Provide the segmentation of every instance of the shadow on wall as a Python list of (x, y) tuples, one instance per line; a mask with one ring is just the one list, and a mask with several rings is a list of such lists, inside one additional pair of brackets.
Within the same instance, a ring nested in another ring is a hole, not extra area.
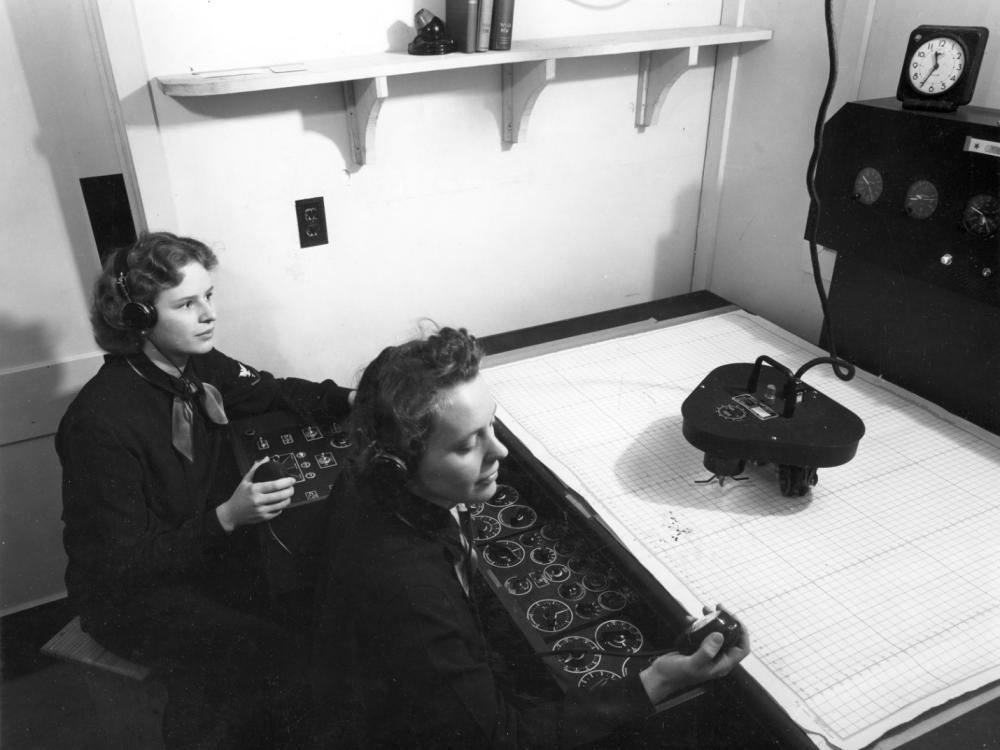
[[(37, 131), (33, 146), (49, 163), (52, 185), (58, 196), (58, 205), (46, 208), (47, 217), (60, 217), (65, 224), (82, 289), (88, 297), (97, 265), (87, 259), (95, 251), (86, 219), (81, 223), (77, 218), (86, 217), (80, 179), (97, 175), (76, 173), (78, 165), (90, 163), (89, 156), (76, 156), (70, 149), (85, 149), (93, 144), (96, 149), (112, 153), (113, 137), (103, 98), (97, 98), (86, 112), (70, 111), (74, 101), (66, 92), (96, 91), (99, 84), (90, 40), (74, 38), (69, 44), (65, 36), (86, 27), (83, 3), (74, 4), (76, 17), (66, 23), (66, 6), (25, 0), (10, 0), (4, 4), (29, 92)], [(101, 174), (120, 172), (120, 166), (116, 163), (94, 168)], [(30, 111), (14, 115), (23, 119), (31, 116)], [(67, 54), (53, 54), (56, 49), (63, 49)], [(49, 361), (36, 355), (34, 361)]]
[(699, 290), (693, 287), (693, 280), (696, 245), (698, 237), (699, 213), (701, 198), (700, 185), (691, 185), (677, 194), (672, 211), (673, 220), (667, 232), (660, 236), (655, 249), (650, 282), (650, 294), (652, 299), (667, 297)]
[[(161, 108), (170, 110), (170, 114), (158, 111), (157, 118), (167, 118), (171, 127), (182, 127), (204, 120), (221, 122), (227, 120), (248, 120), (297, 111), (301, 114), (303, 129), (317, 133), (328, 139), (338, 148), (346, 163), (351, 163), (352, 156), (346, 121), (346, 111), (342, 86), (337, 83), (211, 96), (169, 97), (157, 91), (153, 101)], [(122, 101), (126, 108), (137, 106), (136, 99), (145, 100), (151, 93), (144, 88), (129, 93)]]

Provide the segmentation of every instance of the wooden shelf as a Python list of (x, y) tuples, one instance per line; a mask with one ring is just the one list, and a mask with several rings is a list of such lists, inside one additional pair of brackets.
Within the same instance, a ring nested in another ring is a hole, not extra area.
[(360, 166), (371, 161), (374, 129), (382, 102), (388, 97), (388, 78), (393, 76), (500, 65), (504, 142), (516, 143), (523, 134), (532, 105), (555, 73), (555, 61), (559, 59), (639, 53), (636, 127), (651, 125), (655, 111), (674, 81), (697, 61), (699, 47), (771, 40), (772, 30), (754, 27), (706, 26), (515, 41), (511, 50), (476, 53), (453, 53), (437, 56), (415, 56), (402, 52), (387, 52), (254, 67), (163, 76), (155, 79), (163, 93), (172, 97), (215, 96), (295, 87), (339, 83), (343, 86), (355, 165)]

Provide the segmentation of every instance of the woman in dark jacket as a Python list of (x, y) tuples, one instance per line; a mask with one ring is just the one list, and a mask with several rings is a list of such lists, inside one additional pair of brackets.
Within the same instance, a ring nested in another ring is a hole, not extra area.
[[(315, 667), (320, 713), (332, 718), (335, 747), (491, 748), (570, 747), (590, 742), (651, 714), (658, 702), (692, 685), (727, 674), (749, 651), (747, 638), (720, 655), (722, 635), (710, 636), (694, 655), (664, 654), (640, 673), (590, 689), (572, 689), (560, 700), (529, 705), (521, 704), (492, 668), (473, 590), (467, 540), (460, 532), (466, 504), (487, 501), (496, 492), (499, 464), (508, 452), (494, 434), (495, 402), (478, 370), (483, 351), (464, 330), (445, 328), (430, 337), (386, 349), (364, 370), (352, 415), (358, 458), (342, 477), (332, 509), (329, 562), (320, 574)], [(351, 710), (361, 721), (345, 730)]]
[(69, 558), (65, 581), (71, 603), (80, 614), (83, 629), (111, 651), (163, 670), (169, 688), (163, 735), (169, 747), (212, 746), (211, 732), (234, 747), (300, 747), (308, 711), (299, 668), (289, 661), (295, 638), (271, 617), (261, 585), (260, 544), (254, 525), (274, 519), (291, 502), (293, 479), (252, 482), (255, 466), (241, 478), (228, 439), (227, 420), (283, 407), (332, 419), (347, 416), (350, 392), (334, 383), (274, 378), (214, 349), (216, 319), (212, 271), (217, 262), (211, 250), (199, 241), (162, 232), (142, 235), (132, 247), (115, 252), (108, 260), (94, 288), (92, 322), (97, 343), (108, 352), (104, 364), (74, 400), (60, 424), (55, 444), (63, 467), (64, 543)]

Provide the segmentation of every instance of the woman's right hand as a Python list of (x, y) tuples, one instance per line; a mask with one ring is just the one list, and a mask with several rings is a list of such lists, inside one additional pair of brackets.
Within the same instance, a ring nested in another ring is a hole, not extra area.
[[(720, 654), (724, 639), (722, 633), (712, 633), (703, 640), (697, 651), (690, 655), (671, 652), (659, 657), (640, 673), (640, 678), (652, 703), (656, 705), (674, 693), (726, 675), (750, 653), (749, 634), (745, 626), (741, 626), (741, 634), (738, 642)], [(712, 610), (706, 608), (706, 614)]]
[(264, 458), (255, 462), (241, 480), (231, 497), (216, 508), (216, 514), (224, 530), (230, 532), (238, 527), (268, 521), (279, 515), (283, 509), (290, 505), (295, 481), (293, 477), (283, 477), (270, 481), (254, 482), (253, 477), (257, 467), (270, 459)]

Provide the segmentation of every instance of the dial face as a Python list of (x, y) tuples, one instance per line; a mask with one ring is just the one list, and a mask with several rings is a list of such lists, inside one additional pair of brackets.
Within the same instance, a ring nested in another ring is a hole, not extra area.
[(543, 599), (533, 603), (526, 612), (527, 618), (533, 627), (540, 631), (553, 633), (562, 631), (569, 627), (573, 619), (573, 613), (567, 604), (554, 599)]
[(938, 190), (930, 181), (922, 179), (912, 183), (907, 190), (903, 208), (910, 217), (923, 220), (933, 214), (938, 204)]
[(908, 67), (908, 81), (913, 89), (923, 94), (934, 95), (946, 92), (958, 83), (964, 72), (966, 65), (966, 56), (964, 47), (958, 40), (948, 37), (936, 37), (927, 40), (911, 54)]
[(498, 514), (499, 521), (505, 526), (515, 529), (526, 529), (534, 525), (537, 521), (537, 513), (530, 507), (523, 505), (508, 505), (501, 510)]
[(545, 566), (544, 573), (546, 578), (554, 583), (559, 583), (567, 580), (571, 574), (569, 570), (565, 565), (559, 564), (553, 564)]
[(542, 546), (532, 550), (530, 554), (530, 559), (537, 564), (546, 565), (553, 563), (557, 557), (555, 550), (553, 548), (546, 546)]
[(624, 620), (609, 620), (596, 627), (595, 638), (598, 644), (605, 650), (633, 653), (640, 650), (643, 644), (643, 637), (641, 631), (633, 624)]
[(487, 544), (483, 550), (483, 557), (490, 564), (496, 567), (505, 568), (510, 568), (515, 566), (524, 560), (525, 554), (523, 547), (516, 543), (508, 540), (499, 540)]
[(517, 502), (519, 498), (519, 493), (516, 488), (509, 485), (499, 484), (496, 492), (492, 498), (486, 502), (493, 506), (501, 507), (513, 504)]
[(551, 649), (555, 652), (566, 652), (556, 657), (566, 672), (580, 674), (594, 669), (601, 662), (601, 655), (592, 652), (599, 650), (596, 643), (590, 639), (582, 636), (567, 636), (557, 641)]
[(621, 676), (616, 673), (607, 670), (599, 669), (595, 669), (584, 674), (579, 681), (578, 686), (582, 688), (587, 688), (596, 686), (606, 682), (620, 680)]
[(514, 595), (522, 595), (528, 593), (531, 589), (533, 585), (529, 577), (522, 576), (512, 576), (504, 582), (505, 589), (510, 593)]
[(598, 597), (598, 603), (605, 609), (609, 611), (619, 611), (625, 608), (627, 601), (626, 596), (621, 591), (612, 590), (601, 593)]
[(1000, 225), (1000, 198), (989, 194), (978, 194), (971, 197), (966, 203), (962, 216), (962, 227), (971, 234), (980, 237), (989, 237), (995, 235)]
[(499, 522), (493, 518), (488, 516), (479, 516), (474, 519), (474, 537), (476, 541), (483, 541), (491, 539), (499, 535), (501, 531), (501, 526)]
[(883, 189), (883, 178), (880, 172), (876, 169), (872, 167), (865, 167), (858, 172), (854, 182), (854, 198), (859, 202), (865, 205), (872, 205), (878, 200), (882, 193)]
[(581, 585), (575, 581), (569, 581), (562, 584), (558, 587), (558, 592), (559, 596), (566, 600), (573, 601), (581, 599), (584, 595), (585, 591)]

